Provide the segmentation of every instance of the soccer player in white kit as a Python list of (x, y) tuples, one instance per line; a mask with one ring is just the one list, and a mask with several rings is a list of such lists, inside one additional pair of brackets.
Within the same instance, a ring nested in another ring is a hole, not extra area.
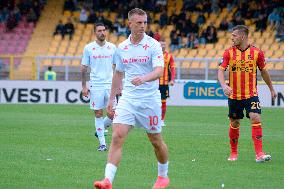
[[(115, 45), (105, 40), (106, 36), (106, 29), (104, 25), (105, 24), (97, 23), (94, 29), (96, 40), (86, 45), (84, 48), (83, 56), (81, 64), (82, 82), (82, 92), (83, 96), (88, 96), (90, 90), (90, 109), (93, 109), (95, 114), (95, 121), (96, 133), (98, 137), (100, 144), (97, 151), (106, 151), (107, 149), (104, 133), (105, 127), (111, 124), (112, 120), (107, 116), (103, 119), (103, 110), (106, 106), (109, 99), (110, 92), (113, 73), (113, 56), (116, 49)], [(91, 69), (90, 75), (89, 90), (86, 84), (87, 69), (89, 66)]]
[[(162, 76), (164, 63), (163, 54), (162, 49), (158, 41), (145, 34), (145, 30), (147, 25), (147, 15), (143, 10), (136, 8), (128, 12), (129, 26), (131, 33), (130, 37), (120, 44), (116, 51), (114, 60), (116, 64), (116, 68), (113, 77), (110, 98), (108, 103), (107, 110), (110, 114), (114, 114), (112, 140), (108, 156), (108, 162), (105, 169), (105, 179), (101, 181), (94, 181), (94, 187), (100, 189), (112, 189), (112, 183), (119, 163), (121, 159), (123, 143), (132, 127), (136, 126), (144, 128), (153, 147), (158, 161), (158, 177), (153, 187), (154, 189), (165, 188), (169, 185), (168, 170), (168, 152), (167, 147), (162, 138), (161, 133), (161, 95), (158, 89), (159, 85), (158, 79)], [(114, 113), (112, 109), (116, 91), (124, 75), (125, 72), (125, 81), (121, 97)]]

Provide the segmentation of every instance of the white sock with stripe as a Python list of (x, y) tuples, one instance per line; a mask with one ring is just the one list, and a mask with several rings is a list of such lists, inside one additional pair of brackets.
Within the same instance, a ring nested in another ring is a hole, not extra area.
[(106, 145), (105, 141), (104, 130), (105, 130), (104, 128), (103, 117), (99, 118), (95, 118), (95, 124), (96, 130), (100, 144), (101, 145)]

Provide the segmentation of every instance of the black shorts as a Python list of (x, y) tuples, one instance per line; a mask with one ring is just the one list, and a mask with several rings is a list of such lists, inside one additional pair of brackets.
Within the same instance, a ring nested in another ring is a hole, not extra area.
[(163, 100), (168, 98), (169, 96), (169, 86), (167, 85), (159, 85), (159, 89), (161, 94), (161, 99)]
[(236, 119), (243, 119), (244, 115), (243, 111), (246, 110), (246, 117), (249, 118), (249, 113), (251, 112), (261, 114), (261, 109), (259, 100), (258, 96), (255, 96), (250, 98), (241, 100), (229, 99), (228, 98), (229, 114), (229, 118)]

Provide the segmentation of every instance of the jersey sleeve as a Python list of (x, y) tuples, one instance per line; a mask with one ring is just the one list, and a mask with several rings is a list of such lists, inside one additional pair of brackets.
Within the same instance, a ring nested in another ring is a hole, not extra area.
[(125, 67), (122, 61), (120, 54), (120, 50), (121, 49), (117, 48), (114, 54), (114, 64), (116, 65), (115, 70), (120, 71), (118, 72), (123, 72), (125, 71)]
[(219, 64), (219, 69), (225, 70), (229, 64), (230, 56), (229, 52), (227, 49), (223, 54), (222, 61), (220, 65)]
[(162, 49), (160, 44), (159, 43), (155, 43), (152, 48), (152, 60), (153, 68), (156, 67), (160, 66), (163, 67), (164, 67), (164, 59)]
[(257, 65), (259, 69), (260, 70), (261, 70), (265, 69), (266, 65), (265, 63), (265, 59), (263, 51), (259, 51), (258, 57), (257, 60)]
[(113, 61), (111, 62), (115, 65), (116, 65), (115, 61), (114, 57), (115, 59), (115, 53), (117, 49), (115, 45), (113, 47), (113, 53), (114, 51), (113, 57)]
[(89, 52), (87, 46), (84, 47), (83, 55), (81, 63), (82, 65), (89, 66), (90, 64), (90, 59)]
[(170, 63), (169, 61), (170, 66), (171, 78), (171, 80), (175, 80), (175, 63), (172, 55), (170, 55)]

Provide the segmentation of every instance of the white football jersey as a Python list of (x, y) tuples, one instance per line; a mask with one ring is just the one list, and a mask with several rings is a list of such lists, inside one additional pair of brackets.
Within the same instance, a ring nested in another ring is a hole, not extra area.
[(111, 43), (106, 41), (105, 45), (103, 46), (98, 45), (95, 41), (88, 44), (84, 47), (83, 57), (81, 63), (83, 65), (88, 66), (91, 68), (90, 79), (90, 85), (94, 86), (95, 88), (99, 88), (110, 89), (111, 87), (113, 72), (112, 65), (114, 64), (114, 60), (113, 60), (116, 47), (115, 45)]
[(151, 98), (156, 95), (161, 95), (158, 89), (159, 85), (158, 79), (150, 82), (146, 82), (142, 85), (136, 86), (131, 83), (132, 79), (137, 76), (142, 76), (147, 74), (153, 71), (155, 67), (161, 66), (162, 67), (164, 66), (164, 62), (162, 49), (160, 43), (144, 33), (144, 38), (137, 45), (133, 45), (130, 40), (131, 34), (127, 40), (123, 41), (118, 47), (114, 56), (114, 61), (116, 65), (116, 70), (121, 72), (125, 72), (125, 82), (123, 88), (122, 95), (127, 98)]

